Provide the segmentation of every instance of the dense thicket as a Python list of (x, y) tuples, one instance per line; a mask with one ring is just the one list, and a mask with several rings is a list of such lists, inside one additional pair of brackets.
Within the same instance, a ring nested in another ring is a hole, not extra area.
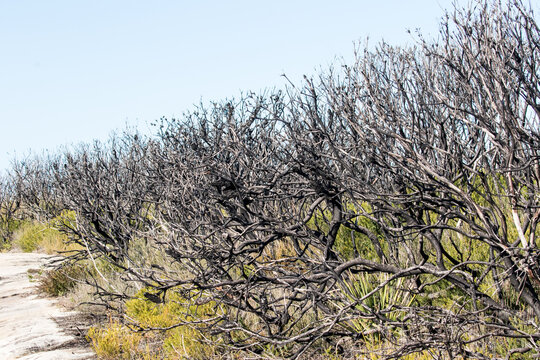
[[(519, 2), (478, 2), (473, 9), (457, 10), (443, 21), (437, 42), (419, 40), (416, 48), (402, 48), (381, 44), (374, 51), (357, 52), (356, 62), (306, 80), (302, 86), (202, 107), (178, 120), (160, 120), (153, 138), (128, 133), (108, 143), (81, 147), (57, 156), (18, 164), (12, 171), (10, 185), (25, 214), (52, 218), (64, 214), (63, 231), (83, 247), (79, 257), (101, 258), (113, 264), (126, 279), (146, 286), (148, 299), (160, 303), (173, 291), (191, 305), (214, 304), (214, 312), (187, 320), (205, 331), (207, 341), (257, 352), (269, 344), (280, 346), (295, 357), (317, 344), (344, 345), (375, 337), (390, 347), (377, 349), (390, 357), (430, 349), (442, 356), (480, 358), (496, 354), (495, 344), (503, 343), (509, 353), (539, 354), (540, 282), (539, 254), (540, 108), (540, 33), (532, 13)], [(129, 292), (99, 288), (100, 294), (127, 298)]]

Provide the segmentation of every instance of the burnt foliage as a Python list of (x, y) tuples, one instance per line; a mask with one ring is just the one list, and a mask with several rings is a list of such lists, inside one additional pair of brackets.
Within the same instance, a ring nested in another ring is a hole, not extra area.
[[(192, 306), (213, 302), (216, 312), (192, 321), (222, 345), (258, 352), (268, 345), (281, 346), (293, 358), (320, 344), (333, 345), (365, 341), (373, 336), (392, 347), (379, 350), (389, 357), (430, 349), (452, 356), (478, 358), (495, 353), (488, 342), (504, 338), (510, 352), (538, 353), (540, 306), (539, 229), (540, 131), (540, 32), (531, 12), (520, 3), (479, 2), (472, 9), (456, 10), (443, 20), (438, 42), (419, 39), (415, 48), (405, 49), (382, 44), (372, 51), (357, 51), (356, 62), (305, 80), (302, 86), (201, 107), (178, 120), (158, 120), (154, 138), (126, 132), (105, 144), (98, 143), (14, 166), (9, 183), (2, 183), (2, 217), (21, 202), (25, 211), (47, 219), (70, 214), (61, 229), (83, 248), (77, 256), (105, 259), (128, 280), (145, 285), (153, 302), (164, 302), (168, 292), (176, 292)], [(128, 293), (99, 287), (102, 296), (127, 297)], [(160, 253), (160, 262), (144, 253), (151, 250)]]

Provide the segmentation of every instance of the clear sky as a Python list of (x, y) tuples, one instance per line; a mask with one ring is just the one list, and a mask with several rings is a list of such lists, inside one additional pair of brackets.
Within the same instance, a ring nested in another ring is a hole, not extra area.
[(392, 44), (404, 44), (412, 40), (405, 30), (420, 28), (424, 34), (437, 35), (440, 16), (451, 7), (452, 0), (336, 0), (330, 1), (308, 0), (237, 1), (137, 0), (0, 0), (0, 170), (6, 168), (13, 156), (22, 157), (31, 151), (40, 153), (46, 149), (53, 151), (60, 146), (98, 139), (106, 139), (113, 130), (124, 128), (126, 124), (148, 132), (148, 123), (161, 117), (177, 117), (197, 103), (237, 96), (242, 91), (285, 86), (284, 73), (296, 81), (303, 74), (315, 74), (318, 68), (325, 68), (339, 57), (351, 58), (356, 41), (370, 37), (370, 44), (383, 39)]

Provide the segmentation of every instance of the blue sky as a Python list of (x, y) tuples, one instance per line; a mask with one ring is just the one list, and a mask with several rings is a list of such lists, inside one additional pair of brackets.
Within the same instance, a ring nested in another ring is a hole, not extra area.
[(412, 40), (405, 30), (420, 28), (424, 34), (437, 35), (439, 18), (451, 7), (452, 0), (312, 1), (184, 1), (94, 0), (90, 1), (56, 0), (0, 0), (0, 170), (6, 168), (14, 156), (21, 158), (30, 152), (55, 151), (59, 146), (107, 138), (112, 131), (130, 125), (148, 131), (148, 123), (161, 117), (178, 117), (195, 104), (235, 96), (244, 91), (285, 86), (285, 81), (280, 75), (284, 73), (294, 80), (300, 79), (303, 74), (315, 74), (319, 68), (325, 68), (339, 57), (352, 58), (354, 42), (370, 37), (370, 44), (383, 39), (392, 44), (404, 44)]

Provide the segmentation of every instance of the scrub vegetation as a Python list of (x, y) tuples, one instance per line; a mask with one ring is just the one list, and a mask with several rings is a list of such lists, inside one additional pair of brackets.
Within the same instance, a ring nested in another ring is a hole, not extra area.
[(358, 48), (354, 64), (342, 64), (284, 89), (201, 106), (179, 118), (157, 120), (153, 137), (127, 131), (103, 143), (86, 144), (60, 153), (18, 161), (0, 183), (2, 244), (17, 244), (26, 251), (51, 243), (50, 232), (63, 239), (65, 262), (42, 286), (57, 294), (80, 294), (92, 288), (92, 297), (83, 301), (101, 306), (109, 320), (90, 329), (88, 336), (101, 359), (317, 358), (326, 359), (532, 359), (540, 355), (540, 173), (540, 32), (531, 10), (520, 1), (476, 1), (467, 9), (456, 8), (442, 19), (437, 41), (417, 36), (416, 46), (408, 48), (380, 44), (372, 50)]

